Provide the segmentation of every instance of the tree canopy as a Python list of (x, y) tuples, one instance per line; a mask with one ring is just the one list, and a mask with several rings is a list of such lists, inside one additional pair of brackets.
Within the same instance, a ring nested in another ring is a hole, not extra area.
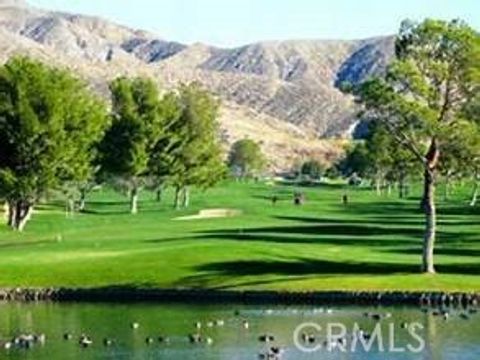
[(253, 176), (265, 169), (266, 161), (259, 144), (248, 138), (239, 140), (232, 144), (228, 157), (228, 165), (234, 175), (239, 178), (245, 178)]
[(189, 205), (189, 187), (193, 185), (205, 189), (214, 185), (225, 176), (225, 168), (222, 158), (222, 149), (218, 137), (219, 130), (217, 120), (219, 103), (212, 95), (198, 84), (194, 83), (187, 85), (181, 85), (176, 96), (172, 94), (166, 101), (177, 106), (177, 110), (170, 111), (169, 122), (164, 134), (155, 145), (154, 154), (150, 163), (152, 172), (158, 176), (163, 176), (176, 188), (175, 207), (185, 207)]
[(162, 133), (165, 119), (161, 110), (160, 95), (156, 85), (151, 79), (137, 78), (133, 79), (119, 78), (111, 83), (110, 87), (112, 98), (112, 125), (108, 130), (101, 145), (101, 162), (103, 171), (107, 174), (115, 176), (118, 183), (123, 184), (130, 193), (130, 211), (136, 214), (138, 194), (142, 184), (142, 177), (146, 175), (151, 152)]
[(368, 117), (382, 123), (400, 147), (410, 151), (424, 171), (424, 190), (422, 205), (426, 219), (422, 270), (430, 273), (434, 273), (433, 253), (436, 229), (435, 187), (438, 168), (448, 144), (452, 145), (463, 131), (471, 120), (464, 116), (464, 107), (479, 94), (480, 80), (480, 38), (478, 33), (463, 22), (456, 20), (448, 22), (437, 20), (426, 20), (421, 23), (406, 21), (402, 23), (395, 45), (395, 58), (388, 67), (385, 76), (368, 79), (354, 90), (358, 101), (364, 105)]
[(21, 231), (31, 214), (32, 208), (47, 190), (57, 187), (67, 181), (80, 181), (88, 177), (91, 171), (91, 162), (95, 154), (95, 145), (101, 138), (108, 122), (106, 106), (91, 94), (85, 83), (72, 76), (69, 72), (49, 67), (39, 62), (23, 57), (14, 57), (0, 68), (0, 190), (9, 207), (9, 225)]

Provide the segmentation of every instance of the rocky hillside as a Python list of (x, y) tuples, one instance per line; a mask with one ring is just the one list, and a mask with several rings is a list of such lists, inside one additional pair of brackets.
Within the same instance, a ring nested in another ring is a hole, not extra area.
[(153, 34), (119, 25), (99, 18), (37, 9), (20, 0), (0, 0), (0, 60), (4, 61), (14, 54), (27, 54), (58, 65), (69, 67), (88, 80), (97, 91), (104, 94), (108, 80), (120, 75), (140, 75), (154, 77), (165, 89), (181, 82), (199, 81), (224, 100), (221, 121), (223, 138), (227, 144), (245, 135), (262, 142), (266, 152), (269, 153), (276, 168), (282, 168), (300, 157), (316, 156), (335, 157), (335, 146), (320, 138), (346, 135), (353, 127), (355, 110), (351, 99), (340, 92), (337, 87), (344, 81), (356, 82), (383, 70), (393, 51), (393, 39), (388, 37), (354, 41), (299, 40), (257, 43), (231, 49), (223, 49), (201, 44), (187, 45), (163, 39)]

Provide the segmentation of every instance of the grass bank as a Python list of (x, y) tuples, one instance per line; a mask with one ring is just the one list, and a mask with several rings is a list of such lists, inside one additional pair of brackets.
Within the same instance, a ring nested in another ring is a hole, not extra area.
[[(307, 201), (303, 206), (293, 206), (292, 193), (298, 188), (286, 185), (226, 183), (205, 193), (194, 191), (192, 207), (182, 211), (173, 211), (171, 193), (167, 193), (162, 203), (155, 202), (155, 194), (143, 192), (140, 204), (140, 214), (128, 215), (128, 199), (105, 188), (90, 196), (85, 213), (66, 219), (61, 202), (40, 206), (22, 235), (2, 227), (0, 231), (0, 287), (93, 287), (120, 286), (148, 288), (197, 288), (230, 290), (349, 291), (480, 291), (480, 210), (467, 205), (468, 189), (458, 189), (452, 200), (439, 202), (439, 228), (436, 255), (438, 275), (432, 276), (419, 274), (422, 239), (423, 219), (418, 209), (418, 197), (400, 200), (395, 195), (378, 197), (367, 189), (348, 190), (350, 205), (344, 207), (340, 201), (345, 188), (339, 184), (299, 189), (305, 193)], [(237, 209), (242, 213), (232, 217), (182, 220), (174, 218), (196, 214), (200, 209)], [(269, 199), (274, 193), (280, 198), (275, 207)]]

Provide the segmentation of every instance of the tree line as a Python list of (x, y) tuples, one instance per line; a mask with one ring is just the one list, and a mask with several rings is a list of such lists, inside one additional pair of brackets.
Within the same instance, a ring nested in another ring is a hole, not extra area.
[(110, 105), (93, 94), (86, 83), (72, 75), (69, 71), (52, 67), (26, 57), (14, 57), (0, 68), (0, 197), (5, 203), (7, 225), (21, 232), (29, 219), (35, 206), (56, 191), (64, 194), (72, 211), (75, 207), (84, 208), (86, 195), (99, 183), (108, 182), (129, 196), (131, 213), (137, 213), (139, 192), (145, 187), (156, 190), (159, 198), (164, 187), (168, 185), (175, 187), (175, 208), (186, 207), (189, 203), (189, 187), (208, 188), (223, 178), (226, 172), (218, 135), (217, 117), (220, 103), (198, 84), (181, 85), (177, 90), (161, 93), (152, 80), (143, 78), (117, 78), (109, 86), (111, 97)]

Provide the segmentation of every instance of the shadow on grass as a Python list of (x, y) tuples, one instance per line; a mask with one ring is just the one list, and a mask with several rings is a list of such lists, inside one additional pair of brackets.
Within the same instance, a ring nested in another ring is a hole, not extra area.
[(0, 243), (0, 248), (4, 249), (11, 248), (13, 249), (16, 248), (32, 247), (42, 245), (49, 245), (57, 243), (57, 241), (53, 240), (39, 240), (37, 241), (26, 241), (28, 242), (16, 241), (12, 242)]
[(360, 237), (397, 235), (402, 236), (415, 236), (422, 233), (418, 229), (402, 227), (383, 227), (371, 224), (364, 225), (346, 222), (337, 223), (326, 219), (324, 223), (318, 223), (314, 225), (302, 225), (280, 226), (253, 228), (248, 228), (244, 230), (237, 230), (233, 231), (227, 230), (209, 231), (205, 231), (206, 234), (234, 235), (243, 234), (249, 235), (262, 234), (294, 234), (306, 236), (310, 235), (327, 236), (349, 236), (351, 235)]
[[(81, 211), (81, 214), (91, 215), (108, 216), (131, 215), (128, 205), (124, 208), (117, 208), (117, 210), (105, 210), (101, 209), (87, 208)], [(152, 208), (148, 207), (146, 208), (139, 208), (139, 214), (145, 214), (156, 213), (161, 214), (166, 212), (171, 210), (170, 209), (162, 208)]]
[[(456, 256), (471, 257), (475, 257), (480, 256), (480, 249), (458, 248), (459, 247), (454, 248), (448, 247), (443, 247), (441, 248), (436, 248), (434, 251), (435, 255)], [(416, 255), (421, 254), (422, 250), (421, 246), (416, 247), (410, 247), (402, 249), (389, 249), (384, 251), (405, 254), (412, 255)]]
[[(414, 226), (422, 230), (425, 222), (422, 216), (408, 216), (396, 217), (382, 216), (366, 217), (362, 219), (357, 218), (355, 219), (337, 219), (317, 217), (286, 216), (285, 216), (277, 216), (274, 218), (281, 220), (318, 224), (323, 223), (354, 224), (374, 224), (391, 226), (392, 225), (403, 225)], [(437, 225), (442, 226), (469, 226), (480, 225), (479, 221), (467, 221), (451, 219), (437, 219)]]
[[(288, 188), (312, 188), (330, 190), (340, 190), (345, 189), (347, 185), (343, 184), (332, 184), (320, 182), (298, 181), (292, 180), (290, 181), (278, 181), (277, 184)], [(357, 189), (361, 191), (361, 188)]]
[[(251, 241), (285, 243), (311, 243), (336, 245), (371, 246), (385, 246), (392, 247), (418, 244), (424, 230), (420, 228), (389, 226), (378, 226), (371, 223), (358, 221), (353, 223), (347, 220), (325, 219), (310, 225), (302, 225), (278, 226), (242, 229), (229, 229), (205, 231), (200, 232), (196, 238), (211, 239), (219, 239), (243, 241)], [(449, 242), (458, 241), (459, 233), (438, 232), (438, 236), (441, 242)], [(476, 234), (470, 233), (461, 233), (462, 241), (468, 239)]]
[(445, 215), (462, 216), (472, 216), (472, 215), (476, 216), (480, 215), (480, 207), (476, 206), (472, 206), (464, 205), (462, 206), (448, 206), (443, 208), (439, 208), (438, 212), (439, 216)]
[(344, 214), (348, 214), (357, 216), (359, 215), (369, 215), (373, 216), (377, 215), (401, 218), (405, 216), (417, 216), (423, 214), (419, 206), (416, 202), (380, 201), (382, 202), (355, 202), (355, 198), (351, 198), (349, 204), (341, 208), (341, 212)]
[[(287, 275), (294, 276), (322, 274), (327, 275), (381, 275), (404, 274), (419, 274), (420, 270), (420, 265), (415, 264), (393, 263), (369, 262), (340, 262), (310, 259), (299, 259), (295, 261), (252, 260), (209, 263), (196, 267), (194, 271), (203, 272), (204, 277), (206, 272), (216, 276), (223, 276), (234, 277), (238, 276)], [(439, 273), (450, 274), (467, 274), (476, 275), (480, 274), (480, 263), (470, 264), (458, 263), (460, 264), (440, 264), (436, 266)]]

